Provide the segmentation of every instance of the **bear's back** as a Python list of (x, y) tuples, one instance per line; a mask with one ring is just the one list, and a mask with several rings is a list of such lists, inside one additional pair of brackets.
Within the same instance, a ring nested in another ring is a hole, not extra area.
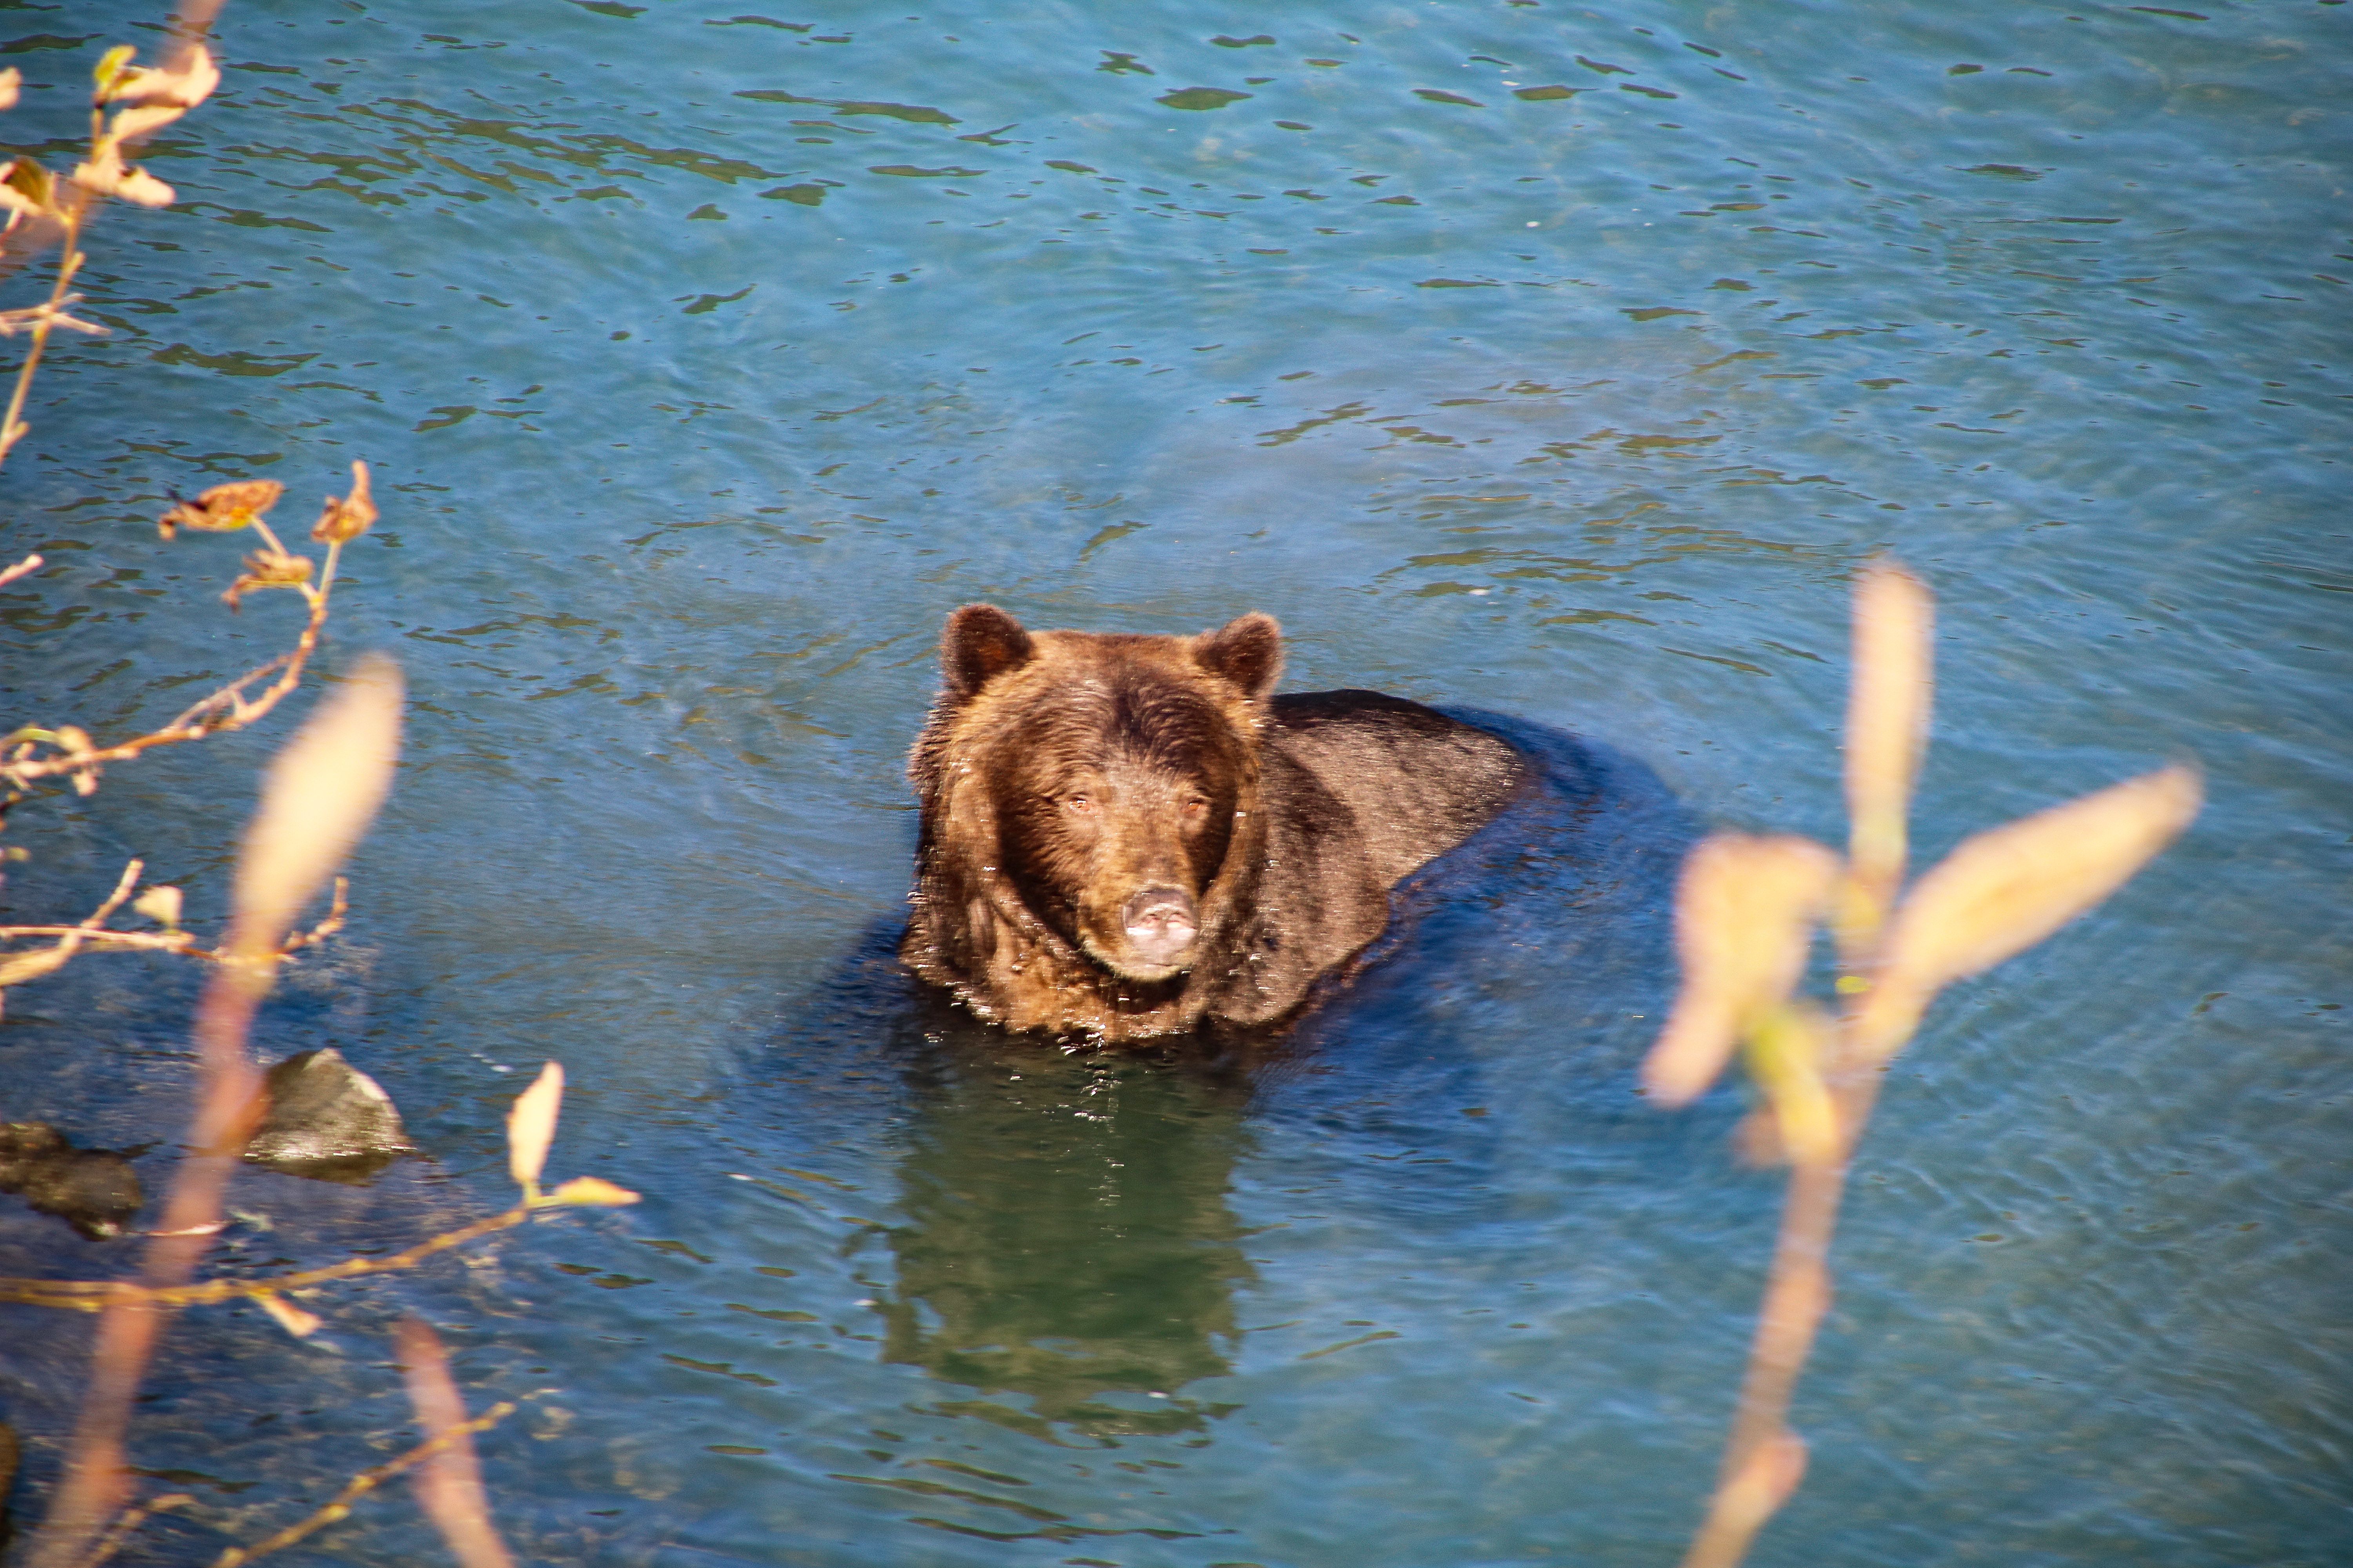
[(1386, 889), (1459, 844), (1493, 817), (1525, 781), (1527, 765), (1509, 742), (1409, 700), (1360, 689), (1273, 696), (1266, 745), (1308, 773), (1353, 816), (1355, 822), (1297, 826), (1356, 837), (1371, 875)]

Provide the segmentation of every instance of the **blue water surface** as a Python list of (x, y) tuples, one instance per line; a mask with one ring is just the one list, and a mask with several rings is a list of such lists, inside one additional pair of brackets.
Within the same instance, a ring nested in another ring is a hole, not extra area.
[[(697, 0), (230, 4), (222, 91), (151, 147), (173, 207), (111, 211), (88, 235), (81, 313), (111, 332), (55, 343), (1, 479), (0, 547), (50, 564), (0, 592), (5, 718), (133, 734), (292, 640), (291, 595), (220, 605), (244, 540), (154, 531), (169, 497), (248, 476), (283, 479), (294, 529), (366, 458), (385, 515), (349, 552), (317, 681), (268, 722), (16, 807), (5, 918), (78, 920), (137, 854), (215, 930), (258, 770), (318, 689), (372, 647), (401, 660), (412, 697), (396, 790), (353, 865), (352, 927), (294, 971), (261, 1016), (264, 1055), (333, 1044), (392, 1091), (427, 1154), (358, 1188), (252, 1172), (210, 1268), (259, 1273), (395, 1248), (505, 1206), (504, 1107), (544, 1058), (572, 1078), (550, 1174), (596, 1173), (645, 1194), (308, 1300), (328, 1326), (297, 1342), (248, 1306), (192, 1310), (172, 1330), (133, 1426), (142, 1484), (197, 1499), (141, 1531), (121, 1563), (197, 1563), (291, 1521), (417, 1438), (386, 1336), (404, 1310), (440, 1326), (470, 1405), (522, 1404), (480, 1446), (498, 1523), (522, 1559), (552, 1563), (1448, 1568), (1673, 1562), (1711, 1486), (1771, 1244), (1781, 1177), (1734, 1159), (1738, 1089), (1666, 1114), (1632, 1080), (1674, 984), (1666, 910), (1677, 857), (1708, 826), (1839, 836), (1847, 585), (1861, 561), (1893, 550), (1937, 591), (1938, 718), (1914, 827), (1924, 865), (1974, 830), (2182, 757), (2203, 765), (2210, 804), (2189, 835), (2092, 917), (1940, 1003), (1890, 1080), (1842, 1216), (1836, 1305), (1793, 1412), (1812, 1465), (1754, 1563), (2325, 1567), (2353, 1557), (2348, 1065), (2348, 409), (2353, 409), (2352, 10), (2332, 0), (2124, 5), (1535, 3), (823, 5), (750, 16)], [(1286, 627), (1291, 690), (1360, 685), (1493, 716), (1546, 760), (1544, 789), (1404, 891), (1379, 959), (1254, 1071), (1063, 1053), (990, 1035), (912, 987), (889, 959), (914, 830), (902, 760), (931, 693), (941, 617), (985, 598), (1036, 625), (1184, 633), (1265, 609)], [(101, 954), (7, 994), (0, 1114), (126, 1151), (160, 1192), (186, 1126), (194, 964)], [(17, 4), (0, 49), (27, 84), (0, 129), (54, 169), (71, 164), (100, 51), (164, 42), (152, 6)], [(89, 1324), (1, 1304), (0, 1414), (26, 1443), (15, 1510), (37, 1518), (69, 1433)], [(280, 1561), (406, 1564), (444, 1550), (393, 1487)], [(0, 1273), (100, 1278), (136, 1256), (0, 1198)]]

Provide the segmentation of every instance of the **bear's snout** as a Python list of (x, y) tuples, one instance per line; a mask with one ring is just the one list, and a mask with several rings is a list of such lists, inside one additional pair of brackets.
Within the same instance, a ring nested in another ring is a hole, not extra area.
[(1145, 888), (1128, 900), (1123, 910), (1122, 925), (1131, 949), (1143, 963), (1155, 966), (1173, 965), (1185, 956), (1198, 934), (1198, 917), (1194, 899), (1182, 889), (1166, 885)]

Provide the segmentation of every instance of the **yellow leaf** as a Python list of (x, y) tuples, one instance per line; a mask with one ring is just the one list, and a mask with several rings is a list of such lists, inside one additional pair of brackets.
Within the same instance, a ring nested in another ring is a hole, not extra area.
[(159, 885), (148, 889), (138, 896), (132, 906), (134, 911), (150, 919), (170, 930), (176, 930), (184, 901), (183, 889), (177, 886)]
[(535, 1187), (554, 1132), (563, 1095), (564, 1073), (559, 1062), (547, 1061), (537, 1079), (514, 1101), (507, 1120), (511, 1171), (515, 1181), (528, 1191)]
[(99, 72), (99, 100), (140, 104), (168, 104), (184, 110), (195, 107), (217, 87), (221, 76), (207, 49), (202, 44), (190, 45), (179, 66), (173, 68), (139, 68), (123, 69), (133, 52), (126, 47), (109, 53)]
[(1856, 586), (1853, 608), (1852, 668), (1846, 731), (1845, 784), (1851, 825), (1851, 865), (1862, 907), (1848, 915), (1849, 921), (1876, 929), (1901, 882), (1905, 858), (1908, 805), (1928, 731), (1933, 683), (1933, 598), (1917, 578), (1883, 558), (1868, 564)]
[(1828, 847), (1799, 837), (1722, 834), (1704, 839), (1685, 859), (1676, 898), (1677, 946), (1683, 972), (1682, 988), (1664, 1028), (1643, 1065), (1646, 1091), (1667, 1104), (1682, 1104), (1704, 1091), (1721, 1071), (1754, 1013), (1784, 1001), (1804, 968), (1812, 928), (1841, 871), (1840, 860)]
[(547, 1201), (553, 1204), (596, 1206), (618, 1206), (638, 1203), (641, 1196), (637, 1193), (596, 1177), (580, 1177), (565, 1182), (547, 1194)]
[(92, 70), (99, 100), (103, 101), (121, 79), (137, 50), (132, 45), (117, 45), (105, 51)]
[(18, 158), (8, 163), (5, 182), (9, 187), (35, 205), (37, 210), (49, 210), (55, 198), (54, 179), (44, 167), (29, 158)]
[(1988, 831), (1966, 840), (1913, 887), (1894, 918), (1882, 970), (1863, 1001), (1858, 1021), (1859, 1044), (1865, 1059), (1883, 1059), (1902, 1047), (1935, 992), (1953, 981), (1983, 971), (2038, 942), (2108, 896), (2182, 831), (2200, 808), (2202, 786), (2195, 770), (2177, 764)]
[[(1818, 1009), (1803, 1003), (1767, 1010), (1752, 1025), (1747, 1035), (1746, 1065), (1772, 1109), (1776, 1155), (1799, 1164), (1830, 1163), (1838, 1158), (1842, 1143), (1839, 1117), (1823, 1076), (1832, 1027)], [(1754, 1154), (1766, 1147), (1762, 1128), (1746, 1134), (1746, 1146)]]
[(15, 107), (20, 96), (22, 80), (20, 69), (10, 68), (4, 71), (0, 71), (0, 110)]
[(402, 681), (397, 665), (381, 656), (369, 655), (318, 708), (269, 766), (260, 805), (248, 830), (234, 887), (228, 950), (249, 962), (262, 963), (275, 951), (298, 913), (339, 866), (368, 826), (390, 786), (401, 731)]

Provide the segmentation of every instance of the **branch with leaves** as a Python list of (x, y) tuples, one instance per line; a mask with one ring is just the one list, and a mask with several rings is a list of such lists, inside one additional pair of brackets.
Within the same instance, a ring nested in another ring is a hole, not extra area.
[[(136, 145), (202, 102), (219, 83), (220, 74), (205, 45), (191, 41), (169, 68), (134, 68), (135, 49), (124, 45), (107, 51), (96, 68), (88, 154), (68, 175), (55, 174), (29, 157), (17, 157), (0, 166), (1, 251), (23, 255), (58, 244), (61, 252), (48, 296), (38, 304), (0, 312), (0, 336), (29, 331), (32, 340), (0, 423), (0, 462), (28, 431), (21, 416), (51, 331), (58, 327), (95, 335), (107, 330), (69, 314), (81, 297), (71, 292), (72, 280), (88, 259), (79, 246), (82, 231), (99, 199), (110, 196), (151, 208), (169, 205), (176, 197), (170, 186), (126, 161)], [(0, 110), (16, 106), (22, 89), (21, 73), (13, 68), (0, 73)]]
[[(311, 559), (288, 552), (263, 519), (285, 489), (275, 480), (245, 480), (211, 488), (191, 501), (179, 501), (159, 520), (159, 530), (168, 541), (183, 527), (212, 532), (254, 528), (265, 545), (247, 557), (246, 569), (223, 596), (235, 609), (248, 592), (274, 587), (298, 591), (309, 606), (308, 619), (293, 648), (206, 696), (161, 729), (101, 748), (79, 726), (24, 726), (0, 739), (0, 784), (11, 792), (0, 802), (0, 812), (22, 798), (26, 786), (47, 779), (66, 777), (83, 796), (93, 793), (105, 765), (135, 758), (156, 747), (183, 743), (246, 727), (264, 717), (300, 682), (323, 630), (343, 546), (364, 533), (379, 515), (372, 500), (367, 464), (354, 458), (350, 493), (329, 499), (310, 537), (327, 547), (314, 584)], [(270, 683), (255, 696), (248, 689), (266, 679)]]
[[(1929, 729), (1933, 607), (1926, 587), (1903, 569), (1881, 561), (1866, 568), (1856, 588), (1852, 683), (1847, 723), (1846, 784), (1852, 835), (1847, 857), (1803, 837), (1720, 834), (1703, 841), (1684, 862), (1675, 902), (1682, 990), (1643, 1069), (1647, 1093), (1671, 1107), (1697, 1098), (1740, 1053), (1760, 1099), (1736, 1136), (1750, 1159), (1793, 1169), (1740, 1404), (1707, 1515), (1684, 1560), (1684, 1568), (1731, 1568), (1802, 1479), (1807, 1448), (1786, 1421), (1794, 1388), (1831, 1300), (1830, 1247), (1849, 1166), (1885, 1072), (1941, 988), (2019, 954), (2105, 900), (2188, 826), (2202, 799), (2198, 773), (2178, 764), (1972, 837), (1905, 890), (1908, 805)], [(1836, 1013), (1796, 994), (1816, 928), (1829, 925), (1841, 960)]]
[[(176, 1170), (137, 1280), (82, 1281), (0, 1279), (0, 1298), (100, 1314), (90, 1383), (61, 1483), (30, 1551), (29, 1568), (70, 1568), (111, 1539), (132, 1489), (125, 1452), (131, 1408), (164, 1321), (182, 1306), (253, 1298), (289, 1332), (307, 1336), (320, 1321), (283, 1293), (403, 1267), (518, 1223), (539, 1209), (634, 1204), (638, 1194), (596, 1178), (578, 1178), (543, 1193), (538, 1183), (559, 1115), (564, 1073), (553, 1061), (518, 1099), (508, 1119), (511, 1171), (522, 1194), (514, 1208), (382, 1259), (353, 1258), (322, 1268), (261, 1279), (191, 1280), (197, 1260), (224, 1226), (227, 1183), (264, 1109), (264, 1085), (246, 1045), (254, 1015), (287, 951), (298, 914), (331, 878), (375, 816), (390, 784), (400, 730), (401, 680), (389, 660), (369, 659), (321, 707), (274, 762), (237, 863), (230, 927), (198, 1015), (199, 1105), (185, 1143), (193, 1152)], [(94, 931), (131, 894), (136, 862), (87, 926)], [(437, 1435), (452, 1425), (446, 1399), (426, 1419)]]
[[(152, 886), (130, 902), (132, 911), (154, 921), (164, 929), (153, 931), (122, 931), (107, 925), (143, 871), (143, 861), (129, 861), (113, 894), (85, 921), (76, 925), (0, 925), (0, 943), (54, 937), (49, 946), (25, 952), (0, 953), (0, 991), (57, 972), (82, 950), (165, 952), (216, 963), (231, 961), (225, 948), (208, 949), (199, 945), (196, 934), (177, 924), (183, 903), (182, 889), (169, 885)], [(328, 914), (308, 929), (289, 933), (271, 959), (278, 963), (342, 931), (348, 910), (348, 879), (337, 876)]]

